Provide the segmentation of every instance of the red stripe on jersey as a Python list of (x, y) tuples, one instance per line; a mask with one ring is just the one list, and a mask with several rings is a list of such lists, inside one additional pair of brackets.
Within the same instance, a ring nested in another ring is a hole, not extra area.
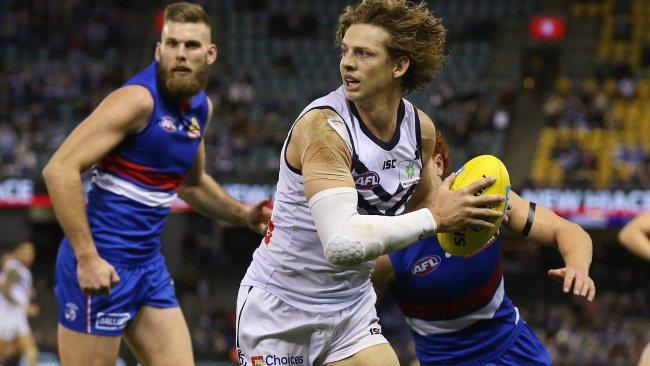
[(184, 178), (184, 174), (153, 172), (150, 168), (136, 163), (116, 154), (109, 154), (102, 159), (97, 165), (100, 169), (117, 174), (144, 184), (163, 190), (178, 189)]
[(397, 299), (398, 304), (405, 316), (433, 321), (454, 319), (466, 315), (479, 309), (489, 303), (497, 289), (501, 281), (502, 276), (501, 263), (499, 262), (492, 276), (488, 282), (480, 288), (465, 296), (449, 303), (434, 305), (425, 305), (408, 301)]

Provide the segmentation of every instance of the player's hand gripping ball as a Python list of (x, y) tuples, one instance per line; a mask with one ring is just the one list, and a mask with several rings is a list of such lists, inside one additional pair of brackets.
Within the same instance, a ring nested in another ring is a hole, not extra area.
[[(510, 190), (510, 180), (506, 167), (497, 157), (490, 155), (482, 155), (472, 159), (466, 163), (456, 172), (457, 176), (450, 190), (456, 190), (467, 186), (473, 182), (485, 177), (495, 177), (496, 180), (493, 185), (484, 190), (480, 190), (475, 193), (476, 196), (487, 194), (503, 195), (507, 198), (496, 207), (488, 207), (505, 213), (508, 203), (508, 194)], [(499, 218), (492, 221), (496, 226), (492, 229), (473, 225), (460, 231), (440, 233), (436, 234), (443, 249), (448, 253), (457, 256), (470, 256), (478, 252), (493, 241), (493, 237), (496, 235), (504, 218)]]

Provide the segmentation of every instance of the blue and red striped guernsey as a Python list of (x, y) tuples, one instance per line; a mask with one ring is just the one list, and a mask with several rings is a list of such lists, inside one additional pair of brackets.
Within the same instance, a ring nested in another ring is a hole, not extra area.
[(397, 303), (404, 314), (414, 336), (417, 356), (425, 364), (476, 364), (493, 359), (509, 348), (521, 329), (517, 310), (505, 294), (501, 263), (501, 244), (500, 239), (470, 258), (449, 256), (443, 250), (434, 236), (389, 255), (395, 274), (394, 290)]
[(123, 265), (140, 265), (156, 258), (160, 253), (160, 239), (164, 222), (170, 210), (171, 203), (177, 196), (177, 191), (195, 159), (208, 117), (208, 103), (206, 93), (202, 91), (192, 98), (191, 102), (181, 105), (164, 98), (158, 90), (156, 71), (158, 67), (157, 62), (152, 62), (148, 67), (129, 80), (125, 85), (139, 85), (148, 89), (154, 101), (154, 107), (146, 126), (141, 132), (128, 136), (112, 151), (100, 160), (94, 168), (92, 186), (88, 196), (87, 213), (92, 235), (100, 255), (111, 263)]

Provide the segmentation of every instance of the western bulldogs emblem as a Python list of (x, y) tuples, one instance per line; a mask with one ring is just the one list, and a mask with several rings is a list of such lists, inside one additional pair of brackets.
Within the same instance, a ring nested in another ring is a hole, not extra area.
[(441, 262), (441, 258), (436, 255), (428, 256), (420, 259), (412, 266), (410, 271), (412, 276), (423, 276), (437, 269)]
[(176, 121), (172, 118), (168, 116), (164, 116), (158, 123), (160, 127), (161, 127), (166, 131), (171, 133), (176, 131), (177, 129), (176, 125)]
[(374, 188), (379, 185), (380, 179), (379, 175), (371, 170), (367, 172), (360, 175), (355, 178), (355, 183), (356, 189), (361, 190), (370, 190)]
[(68, 301), (65, 305), (65, 309), (64, 314), (66, 320), (70, 322), (72, 322), (76, 319), (77, 315), (78, 307), (76, 304), (69, 302)]
[(187, 133), (189, 137), (193, 139), (197, 139), (201, 137), (201, 135), (200, 126), (196, 117), (191, 117), (190, 122), (188, 126), (188, 130)]

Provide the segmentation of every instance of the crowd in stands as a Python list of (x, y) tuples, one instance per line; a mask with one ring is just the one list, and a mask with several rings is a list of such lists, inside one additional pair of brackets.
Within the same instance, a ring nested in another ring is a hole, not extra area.
[(557, 81), (555, 90), (548, 95), (543, 107), (547, 127), (539, 140), (536, 161), (531, 170), (531, 178), (534, 184), (547, 185), (550, 179), (539, 171), (554, 172), (551, 185), (590, 188), (646, 188), (650, 186), (650, 117), (648, 110), (650, 95), (650, 80), (647, 76), (650, 64), (650, 40), (648, 31), (650, 23), (650, 8), (647, 2), (635, 0), (618, 0), (614, 1), (586, 0), (572, 3), (572, 14), (578, 18), (586, 16), (600, 18), (602, 27), (598, 44), (598, 61), (593, 69), (593, 78), (583, 81), (561, 78)]
[[(553, 136), (551, 148), (547, 149), (548, 161), (553, 162), (560, 168), (562, 179), (555, 183), (559, 186), (567, 186), (587, 188), (613, 187), (630, 189), (650, 186), (650, 144), (646, 127), (650, 124), (642, 103), (648, 96), (638, 96), (639, 85), (647, 89), (648, 80), (638, 80), (630, 76), (621, 76), (620, 79), (609, 79), (616, 83), (600, 82), (595, 79), (585, 81), (581, 87), (571, 87), (569, 80), (561, 80), (556, 91), (549, 94), (543, 106), (542, 110), (546, 123), (546, 133)], [(544, 155), (543, 143), (538, 148), (538, 155)], [(539, 185), (545, 184), (548, 180), (543, 180)]]
[[(40, 181), (40, 170), (68, 133), (112, 90), (118, 87), (151, 60), (155, 32), (151, 27), (136, 23), (129, 13), (146, 12), (147, 6), (120, 2), (108, 12), (103, 11), (105, 3), (69, 2), (67, 7), (56, 7), (40, 1), (24, 2), (5, 0), (10, 11), (0, 16), (5, 23), (0, 30), (0, 38), (8, 47), (2, 49), (0, 74), (0, 178), (25, 177)], [(273, 183), (277, 177), (280, 149), (288, 130), (301, 108), (314, 98), (323, 95), (335, 88), (336, 84), (306, 88), (303, 93), (288, 93), (281, 90), (269, 90), (264, 80), (255, 79), (245, 71), (230, 73), (234, 66), (221, 64), (213, 73), (208, 92), (215, 105), (215, 118), (205, 140), (208, 153), (207, 170), (221, 180)], [(510, 123), (509, 107), (488, 99), (485, 92), (455, 90), (449, 83), (440, 82), (428, 94), (420, 108), (435, 110), (434, 118), (450, 136), (452, 148), (457, 149), (456, 166), (467, 157), (487, 147), (497, 149), (489, 152), (499, 154), (504, 132)], [(320, 23), (307, 11), (300, 17), (290, 17), (285, 13), (277, 12), (270, 17), (299, 20), (300, 24), (278, 23), (268, 29), (268, 37), (313, 37)], [(454, 37), (458, 39), (478, 39), (480, 30), (495, 24), (476, 21), (460, 28)], [(276, 60), (279, 71), (295, 69), (295, 60), (280, 57)], [(487, 143), (495, 134), (499, 144)], [(29, 12), (30, 7), (37, 8), (38, 12)], [(133, 38), (127, 29), (138, 35)], [(149, 42), (151, 47), (141, 47)], [(77, 14), (89, 14), (81, 18)]]
[(460, 167), (464, 162), (477, 155), (488, 154), (502, 156), (506, 135), (512, 121), (512, 106), (515, 94), (510, 90), (504, 90), (495, 96), (491, 93), (481, 92), (473, 88), (464, 93), (456, 90), (443, 83), (439, 83), (429, 95), (429, 102), (433, 109), (432, 116), (438, 128), (444, 133), (452, 151), (452, 170)]

